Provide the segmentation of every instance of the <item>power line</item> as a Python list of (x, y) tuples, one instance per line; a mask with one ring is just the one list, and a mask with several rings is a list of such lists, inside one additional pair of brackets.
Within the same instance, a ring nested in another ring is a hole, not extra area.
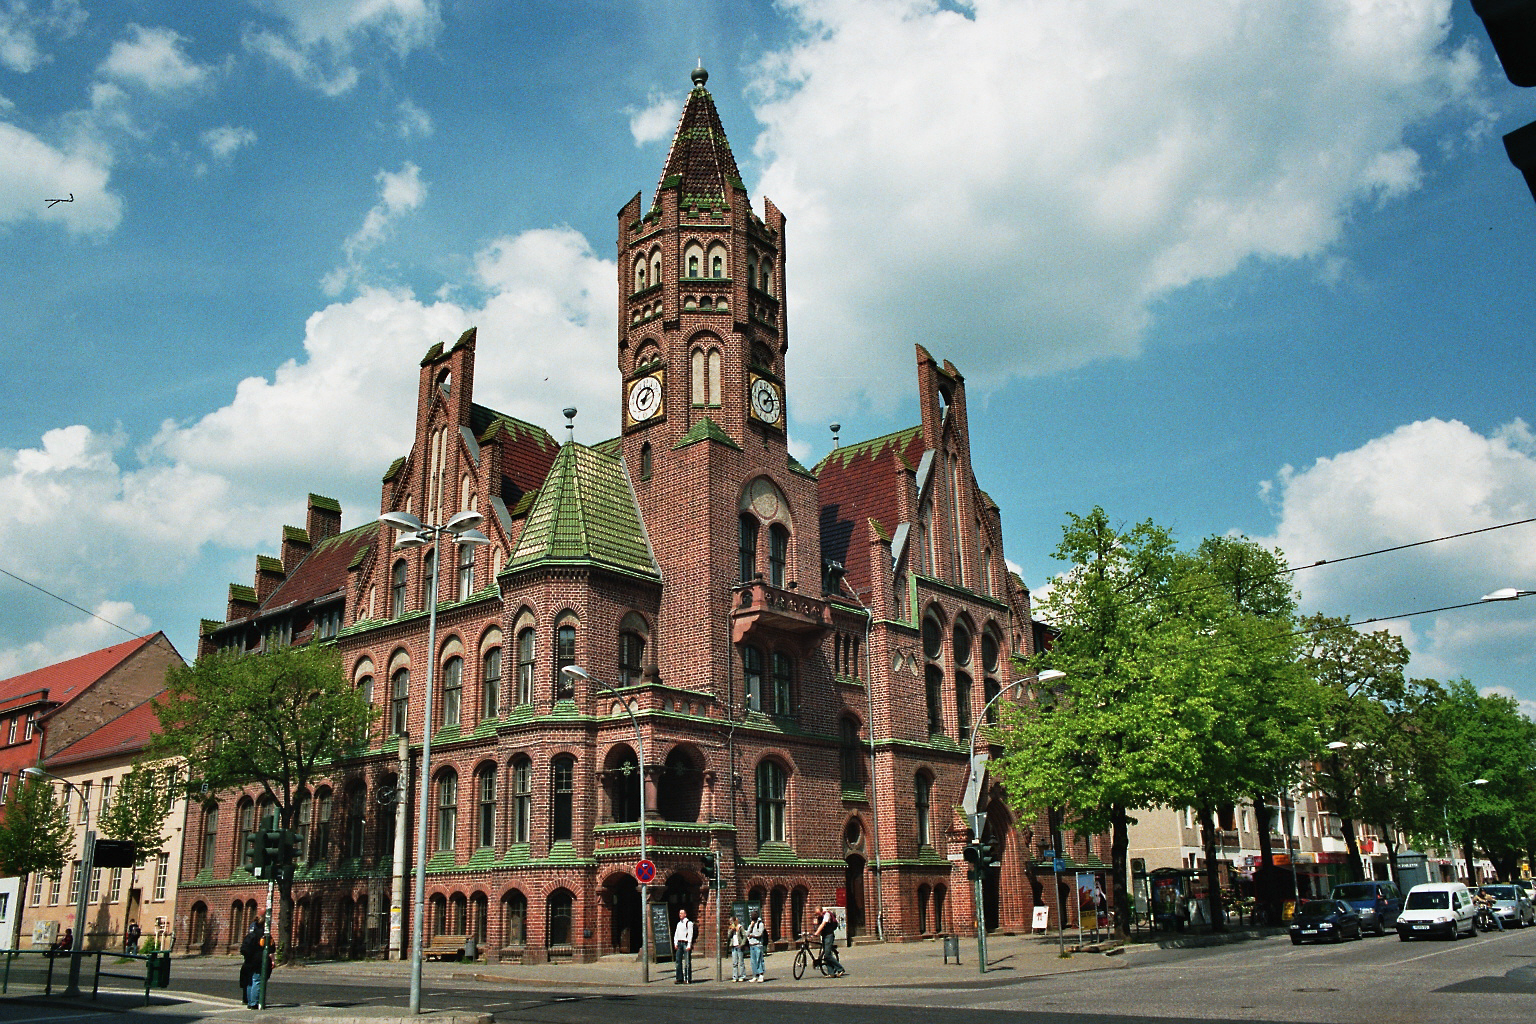
[[(141, 633), (124, 626), (52, 592), (37, 584), (0, 567), (0, 573), (18, 582), (121, 631), (136, 639), (152, 636), (163, 631), (153, 630), (147, 633)], [(174, 647), (170, 647), (167, 637), (166, 644), (175, 654)]]

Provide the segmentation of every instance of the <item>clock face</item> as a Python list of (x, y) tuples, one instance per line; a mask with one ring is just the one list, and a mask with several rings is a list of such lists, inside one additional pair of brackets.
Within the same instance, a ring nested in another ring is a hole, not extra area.
[(783, 412), (783, 403), (777, 386), (767, 379), (759, 377), (753, 381), (750, 392), (751, 410), (756, 417), (766, 423), (776, 425), (780, 422)]
[(662, 383), (656, 375), (642, 377), (633, 383), (630, 388), (628, 402), (628, 411), (631, 419), (636, 422), (644, 421), (658, 415), (662, 408)]

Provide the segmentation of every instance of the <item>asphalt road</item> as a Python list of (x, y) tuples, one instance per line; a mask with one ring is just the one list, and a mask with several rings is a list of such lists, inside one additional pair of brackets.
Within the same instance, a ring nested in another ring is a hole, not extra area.
[[(987, 975), (861, 987), (826, 979), (784, 980), (762, 986), (707, 983), (680, 989), (661, 981), (642, 991), (573, 984), (563, 990), (551, 986), (453, 980), (453, 970), (431, 971), (424, 987), (424, 1007), (492, 1012), (498, 1021), (532, 1024), (697, 1024), (722, 1018), (768, 1019), (773, 1024), (825, 1024), (832, 1012), (840, 1024), (992, 1024), (1167, 1024), (1180, 1021), (1367, 1022), (1374, 1024), (1429, 1024), (1531, 1021), (1536, 1015), (1536, 928), (1457, 941), (1400, 942), (1391, 936), (1329, 946), (1293, 946), (1283, 937), (1207, 949), (1173, 950), (1141, 949), (1103, 960), (1103, 969), (1030, 977), (1011, 975), (1006, 962)], [(0, 1024), (103, 1024), (109, 1017), (164, 1024), (252, 1015), (234, 1000), (234, 961), (177, 961), (173, 987), (199, 1000), (137, 1012), (96, 1012), (40, 1003), (0, 1001)], [(279, 971), (271, 999), (279, 1010), (297, 1005), (365, 1008), (406, 1007), (408, 994), (401, 975), (360, 964)]]

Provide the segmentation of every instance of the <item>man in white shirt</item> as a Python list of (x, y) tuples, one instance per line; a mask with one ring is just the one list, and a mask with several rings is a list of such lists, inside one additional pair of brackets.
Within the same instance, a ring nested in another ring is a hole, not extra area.
[(675, 968), (675, 984), (691, 983), (691, 953), (695, 932), (694, 923), (688, 918), (686, 909), (680, 908), (678, 912), (678, 922), (675, 928), (672, 942)]

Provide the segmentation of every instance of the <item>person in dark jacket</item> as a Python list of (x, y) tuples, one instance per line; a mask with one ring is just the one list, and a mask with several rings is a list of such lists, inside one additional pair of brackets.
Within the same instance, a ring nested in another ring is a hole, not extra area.
[(242, 962), (239, 978), (241, 997), (245, 1001), (248, 1008), (257, 1008), (257, 1000), (253, 997), (252, 980), (260, 976), (263, 956), (266, 949), (262, 921), (256, 920), (240, 946)]

